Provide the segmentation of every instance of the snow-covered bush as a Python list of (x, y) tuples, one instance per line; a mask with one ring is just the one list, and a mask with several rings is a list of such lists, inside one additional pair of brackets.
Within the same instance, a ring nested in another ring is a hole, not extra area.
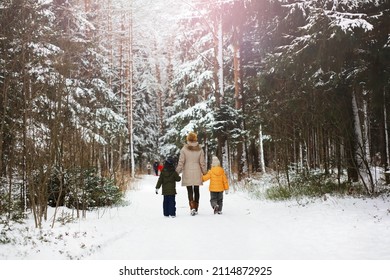
[(317, 173), (319, 172), (306, 173), (304, 172), (297, 174), (290, 179), (289, 183), (283, 183), (269, 188), (266, 192), (266, 198), (273, 200), (286, 200), (291, 198), (308, 197), (321, 197), (326, 194), (344, 195), (348, 194), (355, 195), (364, 193), (364, 188), (360, 185), (356, 184), (352, 187), (351, 183), (344, 181), (338, 183), (337, 178), (331, 174)]
[[(83, 209), (89, 209), (97, 207), (111, 206), (121, 202), (122, 193), (119, 187), (114, 184), (114, 181), (97, 175), (95, 168), (84, 169), (80, 168), (76, 168), (65, 172), (60, 176), (55, 174), (49, 182), (49, 200), (48, 202), (50, 206), (62, 206), (64, 205), (70, 208)], [(56, 203), (59, 198), (58, 204)]]

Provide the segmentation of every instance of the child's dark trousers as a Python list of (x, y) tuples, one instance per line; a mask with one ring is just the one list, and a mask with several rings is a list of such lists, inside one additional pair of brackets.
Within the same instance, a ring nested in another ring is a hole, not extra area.
[(175, 195), (164, 195), (163, 206), (163, 212), (164, 216), (176, 216), (176, 206)]

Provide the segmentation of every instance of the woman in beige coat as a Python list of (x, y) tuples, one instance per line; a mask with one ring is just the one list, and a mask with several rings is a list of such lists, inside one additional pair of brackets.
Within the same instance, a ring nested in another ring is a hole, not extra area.
[(202, 176), (207, 173), (207, 169), (206, 169), (204, 152), (202, 148), (199, 144), (197, 138), (197, 134), (191, 131), (187, 136), (187, 144), (184, 145), (180, 152), (180, 156), (176, 170), (179, 174), (182, 172), (182, 185), (187, 187), (188, 198), (191, 212), (191, 215), (196, 215), (198, 212), (199, 200), (200, 196), (199, 191), (199, 186), (203, 184), (202, 180)]

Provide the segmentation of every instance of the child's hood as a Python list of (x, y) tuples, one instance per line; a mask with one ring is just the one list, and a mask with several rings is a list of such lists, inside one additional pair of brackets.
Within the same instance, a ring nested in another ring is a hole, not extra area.
[(172, 167), (164, 167), (163, 172), (159, 175), (162, 176), (160, 175), (167, 177), (171, 176), (175, 173), (175, 169)]
[(223, 175), (224, 171), (222, 167), (218, 166), (214, 166), (216, 167), (212, 167), (210, 171), (212, 171), (210, 172), (217, 176), (219, 176)]

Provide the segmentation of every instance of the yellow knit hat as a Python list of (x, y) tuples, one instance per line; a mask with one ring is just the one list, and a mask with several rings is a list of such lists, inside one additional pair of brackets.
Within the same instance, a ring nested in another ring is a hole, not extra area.
[(197, 134), (193, 132), (190, 132), (187, 136), (187, 141), (190, 142), (197, 142)]
[(213, 167), (218, 166), (220, 166), (220, 162), (218, 158), (219, 157), (213, 156), (212, 157), (212, 162), (211, 166)]

